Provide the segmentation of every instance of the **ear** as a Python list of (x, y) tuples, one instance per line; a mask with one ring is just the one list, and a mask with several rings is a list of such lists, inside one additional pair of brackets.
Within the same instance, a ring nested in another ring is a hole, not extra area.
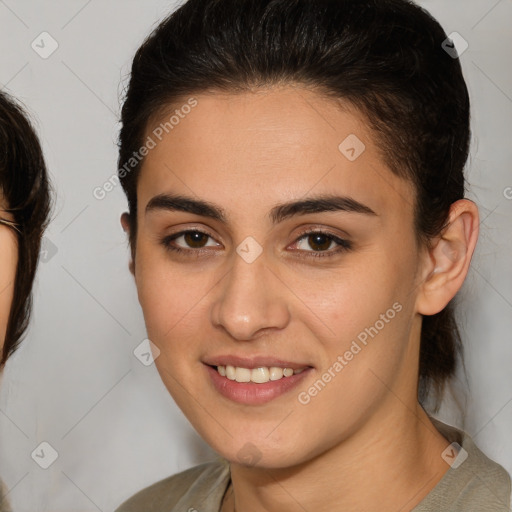
[[(130, 223), (129, 216), (128, 212), (124, 212), (121, 216), (120, 220), (122, 227), (125, 232), (129, 237), (130, 229)], [(135, 268), (134, 264), (133, 257), (131, 257), (129, 263), (129, 269), (133, 276), (134, 274), (135, 276)]]
[(468, 273), (471, 260), (477, 242), (479, 230), (479, 219), (478, 208), (474, 202), (466, 199), (461, 199), (452, 204), (450, 208), (448, 223), (440, 235), (433, 240), (431, 246), (425, 253), (425, 262), (422, 280), (416, 300), (416, 309), (418, 313), (425, 315), (432, 315), (441, 311), (457, 293), (461, 287)]

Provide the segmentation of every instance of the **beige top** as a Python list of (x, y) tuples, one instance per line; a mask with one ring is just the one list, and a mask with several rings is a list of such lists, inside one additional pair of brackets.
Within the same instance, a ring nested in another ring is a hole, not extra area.
[[(455, 428), (433, 420), (437, 429), (452, 443), (457, 442), (467, 453), (467, 458), (456, 468), (462, 457), (453, 457), (456, 461), (434, 488), (412, 511), (417, 512), (510, 512), (511, 479), (503, 467), (486, 457), (476, 446), (468, 435)], [(161, 481), (141, 491), (121, 505), (115, 512), (219, 512), (222, 499), (230, 482), (229, 463), (223, 459), (197, 466)]]
[(7, 492), (4, 484), (0, 479), (0, 512), (11, 512), (11, 507), (10, 509), (9, 503), (6, 496)]

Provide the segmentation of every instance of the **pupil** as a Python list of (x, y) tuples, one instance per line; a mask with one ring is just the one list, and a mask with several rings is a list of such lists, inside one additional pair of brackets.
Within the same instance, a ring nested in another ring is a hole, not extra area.
[(330, 238), (325, 235), (321, 234), (315, 234), (309, 236), (309, 243), (311, 247), (314, 251), (321, 251), (329, 248), (331, 242)]
[(206, 237), (207, 236), (202, 233), (196, 232), (189, 232), (184, 235), (185, 241), (189, 246), (194, 247), (203, 247)]

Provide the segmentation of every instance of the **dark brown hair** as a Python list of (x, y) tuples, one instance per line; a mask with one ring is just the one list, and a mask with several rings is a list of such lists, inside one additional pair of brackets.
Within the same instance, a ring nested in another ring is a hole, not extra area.
[(6, 337), (0, 362), (0, 367), (4, 365), (10, 355), (14, 352), (27, 328), (31, 310), (31, 292), (40, 251), (42, 235), (47, 223), (50, 210), (50, 186), (39, 140), (22, 107), (4, 92), (0, 91), (0, 188), (7, 203), (5, 210), (12, 214), (16, 228), (18, 248), (18, 260), (14, 285), (14, 294), (7, 325)]
[[(133, 61), (131, 76), (122, 111), (118, 164), (120, 170), (141, 145), (150, 122), (166, 108), (186, 96), (208, 91), (235, 93), (278, 84), (299, 84), (351, 103), (368, 119), (387, 163), (394, 173), (411, 181), (416, 188), (415, 225), (418, 239), (427, 245), (445, 227), (451, 203), (464, 197), (464, 166), (467, 159), (470, 139), (468, 93), (459, 62), (443, 50), (442, 43), (448, 38), (439, 23), (422, 8), (406, 0), (189, 0), (159, 25), (137, 51)], [(451, 302), (441, 313), (423, 318), (419, 371), (419, 399), (426, 400), (430, 390), (439, 399), (447, 379), (454, 374), (461, 346)], [(140, 162), (129, 172), (118, 172), (128, 200), (131, 226), (130, 243), (135, 258), (137, 196), (136, 189)]]

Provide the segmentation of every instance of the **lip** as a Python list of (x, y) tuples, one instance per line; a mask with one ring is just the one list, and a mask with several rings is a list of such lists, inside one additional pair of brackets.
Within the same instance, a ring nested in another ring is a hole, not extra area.
[(256, 364), (252, 359), (250, 364), (247, 360), (233, 364), (234, 360), (241, 361), (237, 358), (230, 357), (228, 362), (221, 362), (220, 357), (218, 365), (227, 365), (238, 366), (246, 368), (256, 368), (262, 366), (276, 366), (296, 369), (305, 368), (301, 373), (295, 374), (289, 377), (284, 377), (276, 381), (270, 381), (266, 383), (255, 383), (251, 382), (243, 383), (238, 383), (220, 375), (216, 368), (205, 363), (204, 366), (215, 389), (224, 397), (234, 402), (247, 405), (261, 405), (269, 402), (291, 391), (298, 386), (301, 381), (308, 375), (312, 369), (310, 366), (285, 363), (267, 359), (265, 364)]

